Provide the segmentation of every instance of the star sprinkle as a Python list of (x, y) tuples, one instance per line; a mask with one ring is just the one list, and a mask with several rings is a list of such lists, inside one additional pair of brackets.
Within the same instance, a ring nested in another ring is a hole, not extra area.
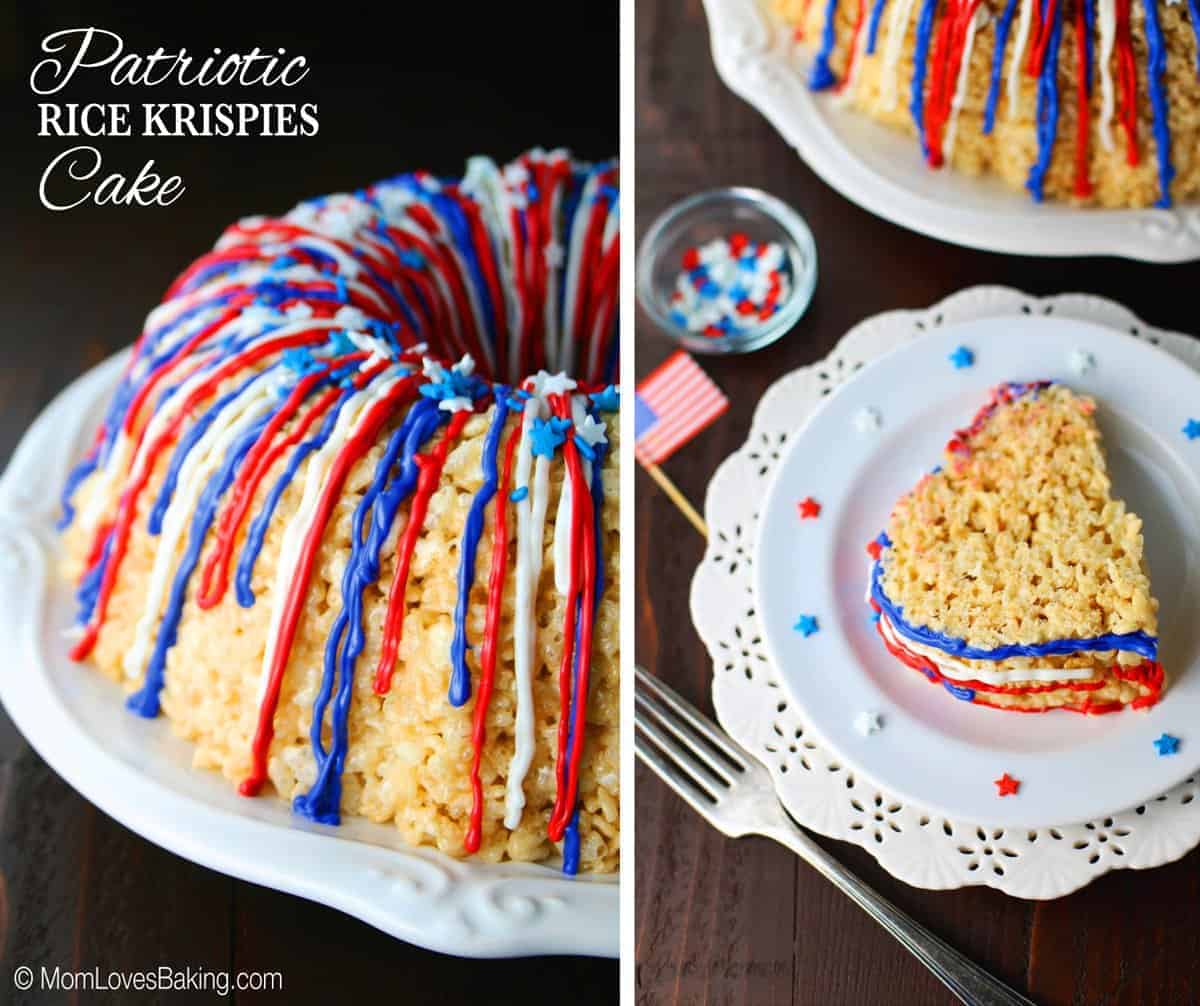
[(855, 414), (854, 425), (857, 431), (864, 434), (878, 431), (882, 426), (882, 416), (878, 409), (871, 407), (864, 407)]
[(821, 505), (810, 496), (800, 501), (797, 505), (799, 515), (802, 520), (807, 519), (814, 519), (818, 517), (821, 511)]
[(593, 393), (589, 396), (594, 406), (598, 411), (609, 412), (615, 412), (619, 407), (619, 391), (612, 383), (599, 392)]
[(1165, 756), (1177, 754), (1180, 742), (1180, 738), (1164, 733), (1152, 742), (1156, 749), (1159, 756)]
[(510, 500), (515, 503), (520, 503), (528, 497), (529, 491), (527, 486), (521, 486), (514, 490), (510, 494)]
[(883, 726), (882, 718), (879, 713), (870, 711), (863, 711), (858, 714), (854, 722), (854, 726), (858, 733), (865, 737), (879, 733)]
[(956, 369), (963, 369), (972, 366), (975, 358), (973, 352), (965, 346), (960, 345), (947, 357)]
[(569, 378), (562, 372), (552, 375), (541, 372), (537, 375), (540, 380), (539, 393), (543, 395), (563, 395), (577, 388), (577, 382)]
[(1193, 418), (1189, 418), (1182, 430), (1185, 436), (1190, 440), (1194, 440), (1200, 437), (1200, 420)]
[(816, 616), (805, 614), (799, 617), (794, 627), (795, 631), (800, 632), (803, 637), (807, 638), (820, 630)]
[(1093, 354), (1080, 348), (1076, 348), (1069, 354), (1068, 361), (1069, 368), (1076, 376), (1083, 376), (1093, 370), (1097, 364)]
[(557, 447), (563, 444), (566, 438), (566, 431), (572, 427), (570, 420), (552, 417), (547, 420), (535, 418), (530, 431), (531, 451), (533, 456), (552, 458)]
[(582, 422), (576, 426), (576, 433), (590, 448), (602, 443), (607, 444), (606, 424), (595, 419), (592, 415), (588, 414), (584, 418)]
[(1017, 794), (1021, 784), (1020, 780), (1013, 778), (1006, 771), (999, 779), (993, 780), (998, 792), (998, 796), (1003, 797)]

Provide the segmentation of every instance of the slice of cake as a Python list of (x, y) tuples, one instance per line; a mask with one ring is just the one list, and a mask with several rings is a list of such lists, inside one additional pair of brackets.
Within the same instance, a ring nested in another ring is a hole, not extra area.
[(999, 385), (968, 427), (956, 432), (945, 448), (943, 464), (922, 479), (893, 509), (886, 531), (867, 547), (872, 557), (869, 598), (883, 642), (894, 656), (963, 700), (1026, 713), (1062, 708), (1089, 714), (1152, 706), (1160, 697), (1164, 674), (1157, 660), (1157, 603), (1151, 593), (1140, 520), (1112, 495), (1093, 400), (1052, 381)]

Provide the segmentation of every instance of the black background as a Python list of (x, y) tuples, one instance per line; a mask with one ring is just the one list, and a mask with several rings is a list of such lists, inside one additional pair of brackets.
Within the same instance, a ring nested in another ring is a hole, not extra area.
[[(4, 464), (29, 421), (64, 384), (134, 338), (145, 315), (181, 268), (210, 246), (225, 225), (246, 214), (284, 212), (302, 198), (355, 188), (400, 171), (425, 168), (439, 174), (460, 173), (466, 157), (482, 152), (504, 161), (533, 145), (565, 146), (588, 160), (616, 155), (618, 143), (617, 5), (405, 3), (383, 5), (190, 5), (0, 4), (0, 193), (4, 212), (0, 259), (4, 323), (0, 330), (0, 464)], [(481, 993), (506, 1001), (549, 999), (566, 991), (577, 1002), (615, 1002), (616, 962), (567, 959), (490, 962), (458, 961), (401, 944), (337, 912), (213, 873), (158, 850), (95, 810), (52, 773), (0, 713), (0, 1002), (9, 997), (11, 969), (19, 964), (142, 969), (164, 962), (221, 968), (282, 970), (289, 1000), (386, 994), (405, 1002), (456, 1002)], [(38, 99), (28, 84), (43, 38), (52, 31), (92, 25), (117, 31), (129, 53), (186, 47), (192, 54), (283, 48), (308, 58), (310, 74), (293, 88), (114, 88), (105, 69), (84, 71), (58, 95)], [(37, 101), (229, 101), (318, 103), (320, 132), (312, 138), (38, 138)], [(51, 213), (37, 199), (40, 174), (58, 153), (79, 143), (100, 148), (105, 169), (133, 177), (149, 157), (162, 175), (182, 175), (188, 191), (170, 207), (81, 207)]]

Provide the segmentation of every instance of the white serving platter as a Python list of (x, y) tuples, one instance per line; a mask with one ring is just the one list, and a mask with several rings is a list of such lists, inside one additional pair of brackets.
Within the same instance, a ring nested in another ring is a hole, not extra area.
[(286, 802), (270, 796), (247, 800), (217, 774), (191, 768), (191, 746), (172, 734), (165, 719), (143, 720), (125, 711), (120, 690), (94, 671), (68, 661), (64, 636), (75, 608), (69, 587), (57, 575), (57, 540), (53, 529), (63, 479), (85, 448), (118, 377), (124, 353), (93, 369), (60, 394), (31, 426), (0, 481), (0, 631), (6, 641), (6, 660), (0, 675), (0, 701), (30, 744), (65, 780), (99, 808), (145, 838), (185, 858), (234, 876), (337, 908), (403, 940), (441, 952), (479, 958), (547, 954), (618, 956), (618, 878), (566, 878), (553, 866), (461, 862), (431, 850), (409, 847), (390, 826), (353, 818), (338, 827), (314, 825), (293, 816)]
[(1181, 262), (1200, 258), (1200, 204), (1167, 209), (1114, 210), (1081, 209), (1058, 203), (1035, 204), (1026, 193), (1011, 190), (996, 179), (978, 179), (948, 170), (929, 170), (914, 139), (835, 102), (831, 95), (812, 93), (806, 83), (812, 52), (794, 41), (791, 30), (768, 13), (765, 0), (704, 0), (716, 69), (729, 88), (760, 111), (818, 175), (841, 194), (875, 214), (914, 231), (960, 245), (997, 252), (1047, 256), (1113, 255), (1153, 262)]
[[(999, 827), (1037, 828), (1099, 818), (1144, 803), (1194, 773), (1200, 758), (1200, 625), (1193, 615), (1200, 603), (1200, 443), (1182, 435), (1186, 420), (1200, 413), (1200, 375), (1155, 346), (1096, 325), (1064, 318), (987, 318), (948, 326), (881, 356), (839, 387), (790, 442), (764, 500), (754, 553), (755, 601), (768, 654), (803, 718), (838, 757), (892, 794), (950, 818)], [(864, 599), (868, 568), (864, 546), (882, 530), (894, 501), (938, 461), (950, 432), (966, 424), (997, 382), (1057, 378), (1095, 397), (1116, 494), (1143, 518), (1153, 590), (1160, 601), (1159, 632), (1169, 686), (1153, 709), (1087, 717), (1063, 711), (1031, 716), (1008, 713), (957, 700), (890, 656), (880, 643)], [(885, 729), (866, 737), (855, 728), (855, 718), (865, 710), (882, 714)], [(1164, 731), (1184, 739), (1176, 756), (1158, 756), (1152, 741)], [(1083, 377), (1071, 372), (1069, 358), (1079, 349), (1092, 353), (1098, 365)], [(824, 507), (818, 520), (799, 521), (795, 503), (810, 495)], [(1018, 795), (1001, 799), (992, 781), (1005, 772), (1022, 781)], [(974, 366), (957, 370), (946, 357), (960, 344), (975, 352)], [(862, 433), (854, 419), (865, 408), (879, 410), (881, 429)], [(821, 630), (806, 638), (793, 628), (801, 612), (817, 616)]]

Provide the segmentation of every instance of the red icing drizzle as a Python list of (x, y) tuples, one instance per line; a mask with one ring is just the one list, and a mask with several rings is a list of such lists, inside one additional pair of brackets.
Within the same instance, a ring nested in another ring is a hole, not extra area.
[(944, 160), (942, 143), (944, 128), (951, 113), (955, 89), (965, 51), (966, 37), (981, 0), (951, 0), (948, 10), (939, 25), (932, 56), (932, 72), (923, 120), (928, 150), (928, 163), (934, 167), (940, 167)]
[(1116, 0), (1115, 44), (1120, 94), (1118, 116), (1127, 138), (1127, 163), (1133, 167), (1140, 161), (1137, 140), (1137, 73), (1132, 41), (1130, 14), (1131, 0)]
[[(1064, 685), (1057, 683), (1017, 687), (991, 684), (975, 680), (947, 679), (930, 659), (915, 653), (887, 638), (879, 621), (876, 628), (887, 650), (905, 665), (923, 673), (933, 684), (946, 683), (975, 691), (974, 703), (1009, 712), (1036, 713), (1045, 712), (1052, 708), (1093, 715), (1115, 712), (1125, 708), (1122, 702), (1093, 703), (1090, 699), (1081, 704), (1038, 708), (1024, 708), (1004, 705), (987, 699), (985, 693), (1027, 695), (1042, 693), (1061, 689)], [(1118, 679), (1143, 685), (1148, 691), (1129, 702), (1130, 708), (1145, 708), (1156, 704), (1161, 695), (1164, 676), (1161, 664), (1147, 660), (1135, 667), (1127, 669), (1116, 663), (1111, 670)], [(1073, 690), (1086, 692), (1099, 690), (1106, 682), (1073, 682), (1066, 686)]]
[(137, 501), (155, 466), (155, 460), (167, 443), (174, 439), (183, 423), (197, 404), (212, 395), (219, 384), (229, 376), (271, 354), (285, 349), (325, 341), (329, 332), (321, 328), (263, 342), (232, 358), (212, 372), (211, 376), (191, 391), (167, 426), (149, 447), (145, 465), (137, 478), (129, 481), (120, 498), (112, 532), (112, 551), (104, 572), (92, 614), (82, 635), (70, 652), (70, 659), (78, 661), (84, 659), (94, 647), (100, 627), (104, 621), (107, 607), (118, 571), (127, 549), (130, 532), (136, 515)]
[(1078, 96), (1074, 194), (1080, 198), (1089, 198), (1093, 193), (1088, 171), (1089, 164), (1088, 147), (1090, 124), (1090, 91), (1087, 70), (1087, 29), (1083, 0), (1077, 0), (1075, 11), (1076, 63), (1076, 81)]
[(312, 566), (330, 514), (341, 493), (342, 486), (353, 465), (373, 446), (379, 430), (400, 403), (414, 396), (418, 378), (411, 375), (401, 380), (370, 408), (356, 430), (337, 454), (326, 481), (298, 559), (297, 568), (286, 597), (275, 649), (251, 750), (252, 764), (250, 775), (239, 785), (239, 792), (245, 796), (256, 796), (266, 778), (266, 760), (273, 734), (273, 721), (284, 673), (311, 576)]
[[(583, 473), (578, 447), (569, 433), (563, 445), (564, 458), (571, 487), (570, 569), (562, 635), (563, 643), (559, 672), (560, 711), (557, 735), (556, 776), (558, 783), (555, 802), (548, 828), (548, 836), (553, 841), (560, 841), (573, 813), (578, 785), (578, 775), (586, 723), (586, 698), (588, 694), (596, 576), (593, 523), (591, 497)], [(574, 714), (572, 726), (571, 693), (577, 599), (580, 619), (579, 648)], [(553, 413), (560, 418), (570, 418), (570, 404), (567, 396), (553, 395), (549, 399)], [(568, 763), (568, 732), (574, 734)]]
[(519, 421), (508, 440), (500, 480), (496, 494), (491, 566), (485, 628), (479, 654), (480, 682), (473, 715), (472, 736), (473, 752), (471, 770), (472, 804), (469, 827), (464, 840), (465, 850), (474, 854), (480, 848), (482, 829), (483, 796), (480, 772), (482, 751), (486, 738), (486, 718), (493, 690), (504, 586), (508, 560), (508, 531), (507, 524), (509, 488), (515, 451), (521, 439), (521, 425)]
[(419, 469), (418, 480), (400, 547), (395, 574), (389, 593), (388, 604), (380, 656), (375, 675), (373, 688), (377, 695), (385, 695), (389, 690), (402, 632), (408, 574), (417, 539), (423, 527), (430, 498), (437, 487), (449, 449), (457, 439), (464, 425), (474, 413), (460, 410), (453, 415), (440, 442), (427, 454), (416, 454), (413, 458)]
[[(283, 453), (302, 439), (314, 422), (330, 408), (340, 395), (341, 389), (335, 386), (325, 390), (286, 438), (276, 443), (272, 443), (279, 430), (292, 418), (310, 391), (333, 367), (366, 357), (367, 353), (357, 353), (337, 358), (319, 371), (305, 376), (294, 388), (279, 410), (272, 418), (244, 460), (216, 527), (214, 545), (203, 568), (200, 585), (196, 595), (196, 604), (203, 609), (210, 609), (221, 601), (228, 583), (228, 566), (238, 530), (251, 504), (261, 480)], [(355, 376), (354, 383), (359, 389), (388, 365), (382, 362)]]

